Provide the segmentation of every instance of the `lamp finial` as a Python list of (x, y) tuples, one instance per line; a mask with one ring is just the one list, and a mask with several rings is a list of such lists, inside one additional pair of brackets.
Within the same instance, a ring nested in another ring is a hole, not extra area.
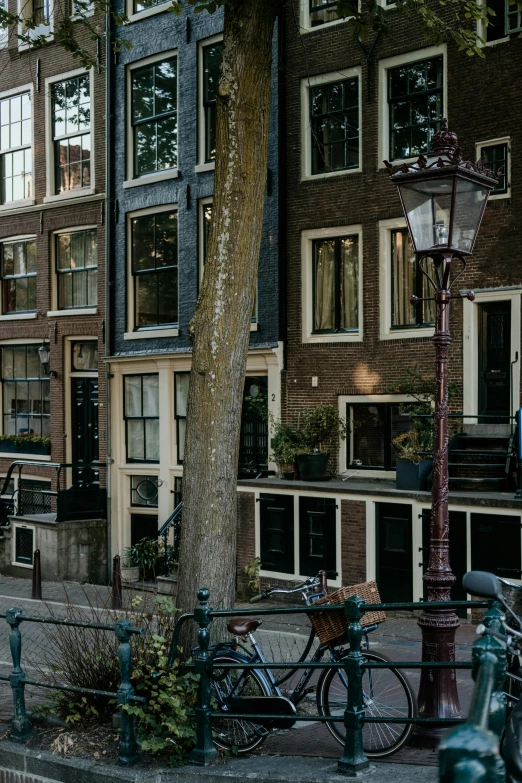
[(451, 158), (457, 157), (459, 152), (457, 135), (453, 132), (449, 130), (447, 118), (444, 118), (439, 132), (434, 135), (433, 140), (433, 147), (435, 155), (442, 155), (444, 154)]

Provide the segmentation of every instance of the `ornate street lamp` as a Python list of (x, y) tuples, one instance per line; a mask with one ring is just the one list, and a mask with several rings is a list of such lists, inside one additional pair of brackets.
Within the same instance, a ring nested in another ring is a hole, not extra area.
[[(429, 602), (450, 602), (450, 589), (455, 580), (449, 562), (448, 467), (448, 353), (451, 342), (449, 327), (449, 302), (461, 296), (450, 291), (466, 267), (466, 257), (472, 253), (489, 194), (498, 181), (492, 172), (484, 168), (481, 159), (476, 163), (462, 161), (456, 135), (448, 130), (447, 120), (443, 120), (441, 130), (433, 137), (433, 155), (420, 157), (416, 163), (394, 167), (386, 162), (392, 181), (397, 185), (419, 269), (426, 278), (433, 293), (432, 297), (421, 298), (413, 295), (410, 300), (413, 305), (429, 299), (436, 301), (436, 316), (433, 340), (436, 356), (436, 381), (434, 423), (434, 450), (429, 565), (423, 578), (427, 587), (428, 603), (418, 622), (422, 632), (422, 661), (455, 661), (455, 634), (460, 622), (452, 609), (430, 609)], [(418, 700), (420, 718), (458, 718), (460, 711), (455, 670), (422, 668)], [(416, 736), (429, 743), (439, 740), (441, 730), (431, 725), (418, 724)], [(471, 302), (475, 299), (473, 291), (466, 295)]]

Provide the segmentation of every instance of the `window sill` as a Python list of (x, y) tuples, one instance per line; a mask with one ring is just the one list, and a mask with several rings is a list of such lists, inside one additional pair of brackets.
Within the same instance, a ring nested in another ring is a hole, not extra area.
[(58, 202), (71, 199), (93, 195), (95, 194), (95, 188), (83, 188), (72, 191), (68, 191), (64, 193), (50, 196), (45, 196), (42, 203), (49, 203)]
[(23, 568), (33, 570), (33, 565), (31, 564), (21, 563), (16, 561), (12, 561), (10, 565), (19, 568)]
[(309, 181), (313, 181), (317, 180), (328, 179), (332, 177), (336, 177), (344, 175), (349, 175), (353, 174), (362, 173), (362, 169), (360, 166), (356, 168), (345, 169), (337, 171), (328, 172), (317, 174), (312, 174), (308, 173), (302, 174), (301, 180), (302, 182)]
[(397, 330), (381, 333), (380, 338), (381, 341), (419, 338), (424, 337), (433, 337), (434, 330), (434, 326), (427, 328)]
[(254, 332), (258, 331), (258, 323), (256, 322), (252, 322), (250, 325), (250, 332)]
[(152, 8), (145, 9), (141, 11), (129, 14), (128, 18), (127, 23), (131, 23), (145, 19), (158, 14), (159, 13), (163, 13), (167, 11), (171, 8), (171, 4), (167, 2), (163, 2), (159, 5)]
[(488, 202), (494, 200), (511, 199), (511, 194), (509, 189), (508, 192), (504, 193), (494, 194), (490, 195), (488, 199)]
[(13, 201), (5, 203), (0, 206), (0, 212), (3, 211), (11, 210), (23, 207), (32, 206), (36, 205), (35, 199), (23, 199), (21, 200)]
[(23, 320), (31, 319), (35, 319), (39, 316), (37, 312), (28, 312), (24, 313), (14, 313), (10, 314), (0, 315), (0, 322), (6, 321)]
[(311, 33), (316, 32), (323, 29), (332, 27), (336, 25), (341, 24), (349, 20), (347, 19), (338, 19), (327, 22), (323, 22), (325, 23), (311, 27), (303, 27), (300, 31), (302, 35)]
[(78, 309), (70, 309), (54, 311), (49, 311), (46, 313), (47, 317), (61, 317), (74, 316), (72, 317), (84, 316), (97, 315), (98, 311), (97, 308), (80, 308)]
[(510, 36), (505, 36), (505, 37), (492, 41), (487, 41), (487, 39), (483, 45), (484, 47), (487, 46), (491, 47), (492, 46), (510, 41)]
[(363, 336), (361, 332), (354, 334), (337, 333), (315, 334), (302, 335), (302, 343), (307, 344), (347, 343), (363, 343)]
[[(16, 452), (16, 460), (30, 460), (38, 462), (51, 462), (51, 455), (35, 455), (34, 453), (30, 454), (24, 454)], [(0, 452), (0, 458), (5, 458), (13, 461), (13, 452), (6, 453)]]
[(196, 165), (194, 171), (197, 173), (201, 173), (210, 171), (214, 171), (215, 167), (215, 161), (209, 161), (211, 162), (201, 163)]
[(123, 182), (123, 187), (124, 189), (142, 186), (171, 179), (178, 178), (180, 170), (176, 169), (167, 170), (163, 172), (159, 172)]
[(124, 335), (124, 340), (132, 340), (149, 339), (169, 337), (175, 337), (179, 336), (179, 328), (171, 328), (169, 329), (161, 329), (145, 331), (125, 332)]

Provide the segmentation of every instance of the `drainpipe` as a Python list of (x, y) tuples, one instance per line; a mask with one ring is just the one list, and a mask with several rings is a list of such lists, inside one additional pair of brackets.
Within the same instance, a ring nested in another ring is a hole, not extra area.
[[(112, 147), (113, 140), (112, 87), (114, 55), (112, 47), (114, 28), (114, 20), (112, 14), (112, 1), (108, 1), (105, 24), (105, 120), (106, 124), (105, 163), (105, 287), (104, 356), (111, 355), (111, 330), (112, 280), (113, 214), (114, 198), (113, 194)], [(107, 584), (111, 579), (112, 546), (111, 535), (111, 452), (110, 364), (105, 364), (106, 393), (106, 447), (107, 531)]]

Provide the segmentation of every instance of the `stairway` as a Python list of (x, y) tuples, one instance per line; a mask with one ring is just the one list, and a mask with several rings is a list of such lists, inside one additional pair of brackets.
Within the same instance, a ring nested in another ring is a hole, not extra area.
[(509, 474), (511, 445), (509, 432), (499, 427), (495, 435), (494, 428), (483, 428), (478, 424), (467, 432), (459, 433), (452, 438), (449, 447), (449, 485), (451, 490), (509, 491)]

